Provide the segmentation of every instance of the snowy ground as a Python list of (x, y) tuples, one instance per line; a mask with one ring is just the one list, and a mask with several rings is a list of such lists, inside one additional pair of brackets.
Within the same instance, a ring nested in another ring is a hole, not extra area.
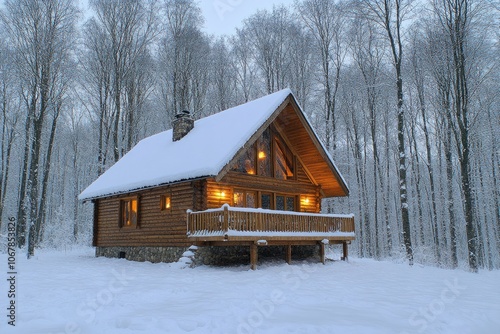
[[(92, 248), (67, 252), (41, 251), (30, 261), (18, 254), (17, 264), (16, 328), (7, 324), (7, 287), (5, 277), (0, 285), (1, 316), (0, 333), (385, 333), (500, 333), (500, 271), (473, 274), (460, 270), (445, 270), (433, 268), (352, 258), (349, 262), (331, 261), (324, 265), (314, 263), (296, 262), (289, 266), (283, 262), (261, 263), (256, 271), (249, 270), (249, 266), (180, 268), (179, 264), (157, 264), (133, 262), (121, 259), (94, 258)], [(7, 276), (7, 256), (0, 253), (0, 266), (6, 268), (3, 272)]]

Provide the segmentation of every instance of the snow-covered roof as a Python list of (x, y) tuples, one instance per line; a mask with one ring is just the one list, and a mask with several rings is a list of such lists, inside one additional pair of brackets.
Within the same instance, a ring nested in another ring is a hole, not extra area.
[(178, 181), (208, 176), (216, 176), (221, 170), (236, 154), (239, 150), (292, 92), (289, 88), (277, 92), (204, 118), (196, 121), (193, 129), (179, 141), (172, 141), (172, 129), (153, 135), (142, 140), (79, 195), (80, 200), (92, 199)]
[[(87, 200), (140, 190), (179, 181), (205, 177), (219, 177), (224, 174), (225, 168), (250, 139), (256, 134), (286, 100), (291, 97), (290, 101), (296, 102), (291, 90), (287, 88), (277, 92), (198, 120), (194, 124), (194, 128), (178, 141), (172, 141), (172, 129), (153, 135), (142, 140), (79, 195), (79, 200)], [(349, 194), (347, 185), (335, 165), (330, 155), (321, 143), (306, 117), (297, 104), (297, 112), (303, 116), (303, 124), (310, 130), (317, 141), (316, 148), (323, 153), (325, 161), (321, 165), (323, 169), (328, 170), (327, 180), (336, 179), (334, 186), (342, 186), (345, 195)], [(331, 194), (332, 188), (328, 188)]]

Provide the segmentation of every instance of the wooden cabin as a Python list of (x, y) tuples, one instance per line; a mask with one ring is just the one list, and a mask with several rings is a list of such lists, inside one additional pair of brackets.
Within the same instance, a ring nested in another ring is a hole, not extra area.
[(177, 115), (172, 129), (144, 139), (82, 192), (79, 199), (94, 202), (93, 244), (97, 255), (124, 257), (135, 260), (176, 261), (189, 246), (196, 245), (199, 250), (207, 246), (227, 247), (242, 246), (249, 248), (252, 268), (257, 264), (257, 247), (284, 246), (287, 261), (291, 262), (292, 246), (317, 245), (323, 263), (325, 244), (343, 244), (343, 257), (347, 258), (347, 246), (354, 237), (354, 217), (350, 215), (321, 214), (321, 200), (326, 197), (348, 196), (349, 191), (346, 183), (289, 89), (285, 89), (196, 121), (186, 112)]

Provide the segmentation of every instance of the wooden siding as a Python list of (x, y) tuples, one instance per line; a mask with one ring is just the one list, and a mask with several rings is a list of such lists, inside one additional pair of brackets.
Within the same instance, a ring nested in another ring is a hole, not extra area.
[[(206, 193), (205, 181), (191, 181), (168, 186), (119, 196), (96, 200), (96, 216), (98, 222), (95, 233), (95, 246), (190, 246), (186, 234), (186, 209), (192, 209), (198, 211), (206, 208), (205, 191)], [(138, 221), (137, 228), (119, 228), (119, 217), (120, 199), (137, 195), (139, 199)], [(160, 197), (166, 194), (171, 194), (171, 210), (160, 210)]]
[(316, 183), (321, 186), (327, 197), (340, 196), (347, 196), (348, 192), (342, 183), (339, 175), (334, 172), (334, 167), (329, 165), (327, 158), (320, 150), (321, 145), (317, 140), (311, 130), (306, 124), (305, 120), (296, 109), (295, 103), (291, 101), (276, 118), (273, 124), (286, 139), (290, 146), (304, 164)]
[[(224, 177), (223, 182), (217, 182), (212, 178), (183, 183), (95, 200), (95, 218), (97, 222), (94, 233), (94, 246), (108, 247), (115, 246), (189, 246), (190, 242), (186, 235), (186, 210), (201, 211), (211, 208), (219, 208), (226, 203), (232, 205), (233, 193), (234, 189), (241, 189), (297, 196), (297, 209), (304, 212), (316, 213), (320, 211), (321, 198), (319, 188), (312, 183), (302, 168), (297, 168), (297, 180), (281, 180), (270, 177), (262, 177), (234, 172), (230, 172)], [(139, 208), (137, 228), (119, 228), (120, 200), (137, 195)], [(160, 207), (161, 195), (171, 195), (171, 210), (162, 211)]]
[[(321, 211), (321, 199), (319, 192), (319, 187), (314, 185), (307, 176), (303, 169), (298, 169), (298, 173), (297, 180), (282, 180), (270, 177), (262, 177), (234, 172), (228, 172), (220, 182), (217, 182), (213, 179), (208, 179), (207, 183), (208, 195), (208, 208), (217, 208), (226, 203), (233, 206), (233, 193), (234, 189), (240, 189), (295, 196), (298, 198), (298, 211), (317, 213)], [(221, 193), (224, 193), (225, 197), (221, 198)], [(307, 204), (305, 199), (308, 199)]]

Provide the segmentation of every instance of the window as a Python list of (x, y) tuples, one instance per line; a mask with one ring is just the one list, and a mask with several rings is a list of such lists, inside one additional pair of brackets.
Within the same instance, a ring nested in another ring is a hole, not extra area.
[(277, 195), (276, 196), (276, 210), (291, 211), (295, 211), (295, 196)]
[(286, 199), (286, 210), (289, 211), (295, 211), (295, 197), (287, 196)]
[(245, 152), (244, 152), (242, 156), (241, 156), (233, 167), (232, 170), (237, 172), (249, 174), (253, 175), (256, 174), (255, 151), (255, 145), (253, 145)]
[(233, 191), (233, 206), (238, 207), (255, 208), (259, 207), (265, 209), (287, 211), (296, 211), (297, 207), (298, 196), (287, 194), (272, 193), (248, 190), (237, 189)]
[(129, 198), (127, 199), (122, 199), (120, 202), (120, 227), (122, 228), (137, 227), (138, 205), (138, 198)]
[(161, 211), (165, 211), (170, 212), (171, 210), (171, 195), (162, 195), (160, 199), (160, 207)]
[(262, 176), (266, 176), (270, 177), (272, 176), (271, 171), (271, 132), (269, 128), (264, 131), (264, 132), (257, 142), (257, 147), (258, 169), (258, 174)]
[(264, 209), (272, 209), (272, 194), (268, 193), (262, 193), (261, 196), (261, 207)]
[(289, 180), (294, 178), (295, 170), (295, 158), (293, 154), (277, 131), (272, 128), (267, 128), (252, 146), (246, 152), (245, 151), (232, 168), (232, 170), (240, 173), (270, 177), (274, 177), (283, 180)]
[(274, 141), (275, 155), (275, 164), (274, 169), (276, 178), (285, 180), (293, 178), (294, 174), (293, 154), (292, 153), (280, 138), (276, 136)]
[(238, 207), (242, 207), (255, 208), (257, 205), (256, 200), (256, 192), (252, 191), (235, 190), (233, 193), (233, 206)]

